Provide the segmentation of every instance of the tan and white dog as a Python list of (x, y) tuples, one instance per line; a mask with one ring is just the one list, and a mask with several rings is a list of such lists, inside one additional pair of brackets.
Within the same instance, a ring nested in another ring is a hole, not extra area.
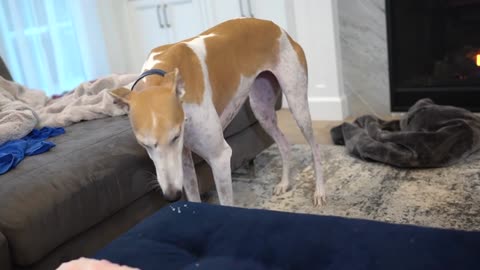
[(168, 71), (164, 77), (155, 74), (146, 76), (137, 83), (132, 91), (124, 87), (110, 92), (115, 98), (129, 106), (129, 116), (134, 133), (138, 141), (146, 150), (154, 163), (159, 184), (166, 198), (170, 200), (178, 200), (184, 189), (188, 201), (201, 201), (191, 151), (206, 159), (212, 169), (220, 203), (224, 205), (234, 205), (230, 163), (232, 151), (223, 136), (223, 130), (229, 124), (248, 97), (254, 114), (262, 126), (278, 145), (283, 163), (283, 173), (281, 181), (275, 188), (274, 194), (286, 193), (290, 186), (289, 171), (290, 145), (278, 127), (274, 105), (280, 93), (275, 86), (279, 85), (286, 97), (291, 111), (313, 152), (314, 167), (316, 174), (316, 187), (314, 195), (314, 204), (319, 205), (325, 202), (325, 191), (319, 149), (314, 139), (307, 97), (307, 64), (303, 50), (287, 33), (274, 23), (258, 19), (242, 18), (224, 22), (202, 33), (196, 37), (173, 44), (166, 45), (153, 49), (143, 67), (143, 71), (156, 70)]

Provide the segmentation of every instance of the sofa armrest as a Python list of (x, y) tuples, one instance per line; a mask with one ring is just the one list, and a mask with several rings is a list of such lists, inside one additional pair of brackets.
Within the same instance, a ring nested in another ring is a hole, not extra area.
[(7, 80), (13, 81), (12, 77), (2, 58), (0, 56), (0, 76)]
[(1, 232), (0, 234), (0, 269), (5, 270), (10, 270), (12, 269), (11, 264), (9, 249), (7, 240), (3, 234)]

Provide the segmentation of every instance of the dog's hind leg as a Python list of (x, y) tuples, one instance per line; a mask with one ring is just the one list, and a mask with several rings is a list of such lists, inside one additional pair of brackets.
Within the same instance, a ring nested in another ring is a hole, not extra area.
[[(325, 189), (321, 159), (320, 149), (315, 141), (309, 108), (308, 99), (308, 80), (305, 72), (300, 72), (303, 70), (299, 64), (296, 68), (293, 68), (291, 63), (284, 63), (283, 67), (280, 64), (280, 68), (274, 72), (280, 76), (277, 76), (281, 88), (286, 97), (291, 112), (305, 138), (312, 149), (316, 179), (316, 185), (313, 202), (316, 206), (324, 204), (326, 201)], [(287, 73), (284, 72), (290, 70), (295, 70), (295, 72)]]
[(287, 191), (290, 187), (290, 177), (289, 173), (290, 169), (290, 145), (286, 138), (277, 125), (277, 118), (275, 110), (275, 104), (281, 91), (275, 92), (275, 88), (278, 84), (274, 75), (269, 72), (264, 72), (257, 77), (249, 94), (250, 102), (252, 110), (256, 118), (267, 133), (273, 138), (279, 149), (283, 164), (283, 171), (281, 180), (278, 185), (274, 188), (274, 194), (281, 194)]

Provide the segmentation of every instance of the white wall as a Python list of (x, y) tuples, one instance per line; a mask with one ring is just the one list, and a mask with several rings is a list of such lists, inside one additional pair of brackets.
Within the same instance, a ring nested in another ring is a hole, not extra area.
[(293, 13), (295, 20), (295, 32), (290, 34), (304, 47), (307, 58), (309, 69), (309, 105), (313, 120), (343, 120), (348, 113), (345, 109), (347, 108), (345, 98), (343, 94), (342, 73), (339, 59), (341, 59), (338, 39), (336, 7), (336, 0), (291, 0), (294, 12)]
[(132, 69), (130, 61), (130, 49), (128, 43), (129, 38), (127, 8), (127, 1), (113, 0), (77, 0), (69, 2), (71, 3), (76, 28), (83, 60), (86, 67), (87, 79), (89, 80), (115, 73), (134, 73), (139, 71)]
[(130, 60), (131, 58), (129, 44), (130, 34), (128, 30), (130, 29), (127, 11), (127, 1), (111, 0), (96, 0), (100, 16), (101, 27), (104, 34), (105, 43), (107, 48), (107, 57), (111, 72), (114, 73), (136, 73), (140, 71), (133, 68)]
[(106, 56), (107, 49), (104, 32), (101, 28), (101, 17), (97, 5), (97, 0), (88, 0), (78, 1), (71, 1), (70, 3), (72, 10), (73, 19), (75, 26), (77, 38), (80, 44), (80, 53), (82, 57), (85, 69), (87, 80), (95, 79), (95, 78), (106, 75), (110, 73), (110, 68), (108, 60)]

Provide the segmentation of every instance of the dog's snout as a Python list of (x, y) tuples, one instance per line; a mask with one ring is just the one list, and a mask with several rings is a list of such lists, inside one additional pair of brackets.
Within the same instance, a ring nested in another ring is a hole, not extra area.
[(178, 201), (182, 196), (182, 191), (177, 190), (172, 192), (164, 193), (164, 196), (166, 200), (171, 202)]

